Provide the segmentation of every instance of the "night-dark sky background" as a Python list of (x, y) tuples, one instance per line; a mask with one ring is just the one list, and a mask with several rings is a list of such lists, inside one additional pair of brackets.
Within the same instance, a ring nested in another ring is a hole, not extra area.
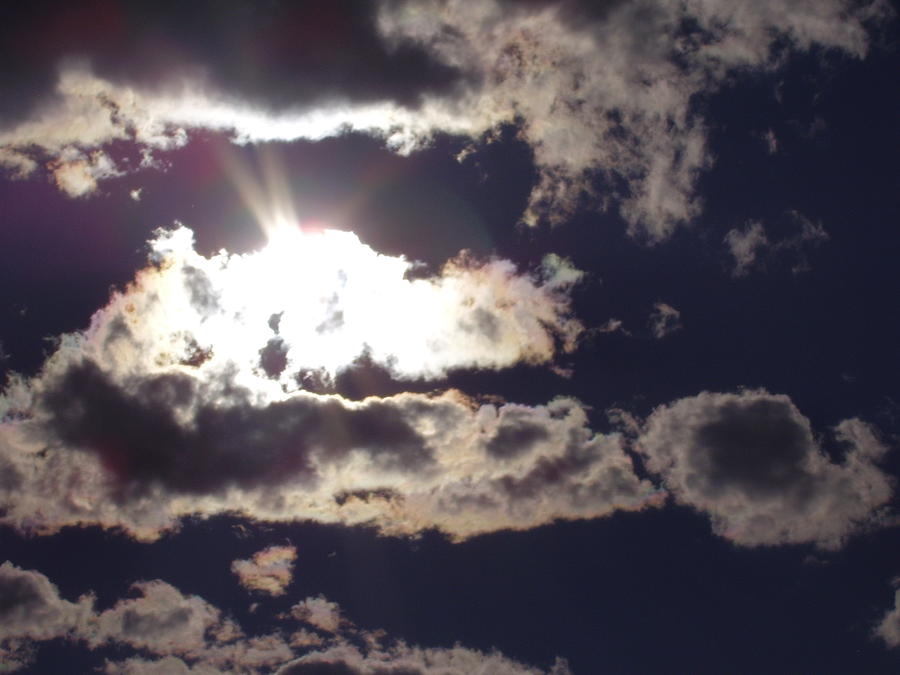
[(503, 1), (145, 2), (4, 3), (0, 13), (0, 369), (0, 671), (28, 673), (316, 673), (358, 675), (721, 673), (891, 673), (900, 670), (900, 555), (897, 484), (900, 474), (900, 235), (900, 25), (895, 4), (880, 0)]

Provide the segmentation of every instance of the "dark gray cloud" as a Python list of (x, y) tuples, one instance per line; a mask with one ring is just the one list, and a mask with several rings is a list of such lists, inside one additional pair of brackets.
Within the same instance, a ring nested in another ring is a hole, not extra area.
[[(185, 374), (165, 374), (135, 380), (131, 386), (118, 386), (94, 363), (86, 360), (72, 365), (43, 393), (40, 405), (47, 415), (44, 427), (50, 441), (97, 455), (123, 488), (158, 485), (175, 492), (211, 493), (230, 486), (249, 488), (300, 480), (311, 484), (318, 480), (313, 460), (327, 463), (343, 458), (353, 449), (364, 449), (378, 466), (403, 471), (420, 471), (433, 460), (426, 442), (406, 423), (400, 410), (388, 403), (373, 400), (351, 410), (336, 400), (299, 397), (262, 407), (252, 406), (250, 394), (223, 380), (221, 386), (230, 396), (220, 404), (209, 403), (196, 380)], [(186, 425), (177, 419), (178, 411), (191, 410), (191, 422)]]
[(823, 547), (837, 547), (852, 534), (877, 523), (880, 509), (886, 505), (892, 494), (892, 479), (874, 464), (887, 450), (877, 439), (872, 429), (859, 420), (846, 420), (834, 428), (834, 438), (846, 447), (844, 456), (838, 461), (825, 454), (814, 436), (809, 423), (788, 398), (763, 391), (748, 391), (737, 394), (704, 393), (660, 407), (649, 417), (637, 442), (650, 470), (660, 474), (676, 500), (709, 514), (715, 532), (745, 546), (811, 542)]
[(230, 0), (224, 3), (211, 0), (163, 5), (153, 2), (72, 1), (61, 11), (58, 3), (40, 0), (28, 3), (4, 3), (0, 18), (5, 38), (0, 41), (0, 58), (5, 65), (0, 76), (0, 125), (22, 119), (39, 104), (52, 99), (59, 65), (63, 59), (87, 59), (98, 74), (117, 82), (153, 88), (180, 76), (200, 76), (214, 87), (275, 110), (335, 98), (352, 101), (389, 100), (415, 107), (422, 92), (445, 92), (459, 81), (461, 74), (451, 66), (437, 61), (421, 47), (408, 43), (387, 46), (379, 39), (375, 23), (377, 4), (363, 0), (338, 0), (334, 2)]

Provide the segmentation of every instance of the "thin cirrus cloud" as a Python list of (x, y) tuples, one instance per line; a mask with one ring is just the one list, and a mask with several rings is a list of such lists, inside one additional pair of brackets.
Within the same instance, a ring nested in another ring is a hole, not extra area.
[[(870, 38), (866, 27), (892, 13), (887, 2), (851, 4), (839, 0), (807, 1), (742, 3), (728, 0), (692, 0), (688, 2), (524, 3), (484, 0), (480, 2), (415, 2), (353, 3), (345, 30), (370, 52), (357, 69), (341, 70), (361, 75), (327, 78), (319, 88), (300, 86), (280, 65), (307, 58), (318, 42), (296, 48), (254, 78), (212, 54), (211, 45), (228, 42), (230, 21), (254, 24), (255, 12), (186, 24), (218, 27), (193, 39), (184, 27), (170, 32), (184, 42), (164, 68), (140, 61), (151, 50), (127, 49), (117, 60), (115, 44), (77, 44), (58, 51), (56, 88), (10, 116), (0, 134), (0, 161), (12, 175), (29, 175), (42, 157), (50, 157), (49, 170), (68, 194), (85, 195), (98, 180), (126, 169), (96, 164), (77, 155), (116, 140), (130, 142), (150, 153), (183, 145), (191, 128), (231, 131), (239, 142), (325, 138), (351, 129), (376, 135), (400, 153), (426, 146), (437, 132), (471, 138), (474, 149), (502, 124), (516, 124), (533, 153), (538, 176), (522, 218), (526, 223), (562, 222), (586, 202), (600, 209), (615, 205), (633, 235), (659, 242), (701, 213), (696, 180), (714, 161), (707, 147), (707, 123), (694, 101), (717, 90), (734, 72), (772, 71), (784, 64), (791, 53), (821, 47), (864, 58)], [(333, 52), (316, 53), (317, 73), (329, 74), (329, 62), (342, 63)], [(49, 62), (41, 73), (43, 81), (53, 81)], [(260, 52), (280, 54), (277, 40)], [(264, 26), (247, 34), (265, 36)], [(166, 80), (154, 75), (163, 70), (171, 74)], [(204, 3), (190, 11), (204, 15)], [(260, 51), (251, 38), (246, 48)]]
[[(93, 650), (115, 646), (117, 660), (106, 660), (102, 671), (109, 674), (136, 675), (183, 673), (246, 673), (252, 675), (277, 669), (278, 673), (337, 672), (370, 675), (377, 672), (465, 673), (481, 671), (522, 675), (567, 675), (569, 671), (564, 661), (558, 658), (548, 672), (513, 661), (496, 652), (486, 653), (458, 646), (449, 649), (416, 647), (390, 640), (383, 632), (358, 629), (349, 619), (329, 623), (323, 619), (323, 611), (340, 616), (340, 607), (322, 598), (309, 598), (295, 605), (293, 612), (279, 616), (278, 631), (249, 637), (237, 623), (199, 596), (186, 595), (162, 580), (142, 581), (132, 585), (136, 596), (120, 600), (107, 610), (97, 611), (93, 595), (87, 593), (74, 602), (64, 599), (50, 579), (38, 571), (22, 569), (7, 561), (0, 566), (0, 594), (5, 599), (0, 608), (0, 664), (6, 672), (14, 672), (30, 665), (34, 648), (45, 642), (59, 638)], [(294, 628), (319, 639), (313, 644), (288, 643), (282, 630)], [(312, 606), (316, 611), (300, 611)]]

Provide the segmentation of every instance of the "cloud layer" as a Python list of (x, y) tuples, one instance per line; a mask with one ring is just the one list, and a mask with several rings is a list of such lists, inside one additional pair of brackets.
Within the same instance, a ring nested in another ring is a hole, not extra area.
[[(182, 24), (170, 32), (182, 46), (167, 63), (147, 66), (132, 48), (116, 60), (108, 50), (81, 43), (55, 55), (81, 58), (62, 62), (56, 91), (26, 115), (13, 115), (0, 135), (0, 161), (15, 175), (25, 175), (49, 156), (53, 173), (70, 194), (84, 194), (104, 172), (71, 157), (114, 140), (128, 140), (151, 153), (184, 144), (189, 129), (232, 130), (239, 141), (317, 139), (355, 129), (377, 135), (398, 151), (407, 152), (428, 143), (435, 133), (446, 132), (484, 143), (501, 124), (515, 124), (533, 152), (538, 175), (523, 220), (561, 222), (586, 203), (600, 209), (614, 203), (634, 234), (657, 242), (695, 217), (703, 206), (695, 190), (699, 174), (712, 163), (700, 100), (738, 73), (779, 68), (795, 50), (836, 49), (859, 59), (866, 54), (869, 40), (866, 25), (892, 13), (887, 2), (852, 3), (841, 0), (771, 0), (749, 4), (731, 0), (691, 0), (684, 2), (520, 3), (452, 0), (448, 2), (345, 3), (335, 14), (336, 24), (358, 37), (356, 54), (369, 54), (361, 63), (343, 63), (318, 40), (290, 39), (297, 52), (281, 53), (282, 42), (268, 42), (259, 55), (280, 54), (276, 68), (260, 63), (236, 70), (223, 55), (235, 52), (231, 46), (220, 54), (208, 48), (227, 38), (232, 19)], [(242, 25), (279, 21), (246, 7)], [(313, 59), (312, 80), (284, 76), (298, 66), (308, 66)], [(217, 26), (190, 39), (190, 25)], [(197, 21), (210, 8), (201, 2), (191, 12)], [(152, 23), (137, 39), (158, 39)], [(327, 74), (321, 87), (309, 83)], [(313, 58), (309, 45), (323, 48)]]
[[(305, 520), (375, 525), (387, 533), (409, 534), (435, 527), (458, 539), (502, 529), (524, 529), (562, 519), (594, 518), (621, 509), (639, 509), (661, 500), (653, 485), (637, 476), (620, 435), (592, 432), (585, 409), (574, 399), (558, 398), (543, 406), (481, 404), (455, 391), (426, 395), (410, 393), (353, 401), (311, 388), (299, 374), (320, 368), (324, 379), (364, 348), (399, 376), (441, 373), (446, 367), (496, 367), (551, 358), (556, 343), (571, 344), (581, 325), (569, 317), (566, 290), (578, 274), (557, 258), (547, 259), (540, 278), (519, 274), (505, 261), (453, 263), (438, 277), (406, 280), (407, 261), (378, 256), (347, 233), (312, 235), (311, 252), (279, 245), (284, 262), (261, 255), (201, 257), (190, 246), (190, 231), (181, 229), (154, 240), (154, 265), (96, 314), (86, 333), (65, 335), (37, 378), (13, 378), (4, 396), (5, 421), (0, 430), (0, 460), (7, 469), (2, 489), (3, 521), (27, 532), (48, 533), (66, 525), (91, 524), (122, 528), (135, 536), (152, 539), (187, 515), (232, 512), (263, 520)], [(392, 317), (379, 343), (385, 316)]]
[[(0, 666), (7, 673), (27, 666), (41, 642), (62, 638), (91, 650), (106, 646), (116, 646), (119, 660), (105, 662), (104, 673), (121, 675), (242, 673), (249, 675), (265, 672), (294, 673), (349, 673), (360, 675), (383, 673), (468, 674), (476, 671), (516, 675), (539, 675), (545, 671), (518, 663), (496, 652), (487, 654), (459, 646), (448, 649), (424, 649), (387, 638), (382, 631), (363, 631), (347, 620), (326, 621), (323, 617), (340, 615), (340, 609), (323, 598), (309, 598), (297, 604), (293, 612), (282, 616), (278, 630), (260, 636), (247, 636), (241, 627), (199, 596), (187, 596), (161, 580), (137, 582), (132, 586), (138, 597), (121, 600), (108, 609), (97, 612), (93, 596), (87, 594), (74, 603), (62, 598), (56, 586), (39, 571), (21, 569), (7, 561), (0, 566)], [(294, 628), (318, 639), (319, 649), (284, 638), (284, 630)], [(564, 661), (559, 658), (547, 675), (569, 675)]]

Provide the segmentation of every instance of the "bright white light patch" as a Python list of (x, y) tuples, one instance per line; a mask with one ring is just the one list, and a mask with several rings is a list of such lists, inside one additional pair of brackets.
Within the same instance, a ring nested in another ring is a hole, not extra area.
[[(571, 350), (583, 326), (569, 315), (568, 290), (581, 274), (557, 257), (548, 257), (537, 274), (519, 274), (513, 262), (495, 259), (479, 264), (462, 257), (447, 263), (438, 277), (410, 280), (406, 275), (415, 265), (404, 258), (380, 255), (348, 231), (307, 230), (283, 224), (269, 230), (270, 242), (260, 251), (240, 255), (221, 252), (207, 259), (193, 249), (193, 233), (185, 227), (158, 233), (151, 246), (156, 267), (141, 272), (135, 284), (114, 298), (109, 309), (122, 320), (98, 319), (87, 337), (97, 360), (113, 371), (149, 373), (188, 363), (191, 368), (236, 371), (237, 381), (248, 389), (278, 396), (299, 389), (297, 373), (316, 369), (332, 377), (366, 351), (401, 378), (440, 377), (453, 368), (504, 368), (521, 361), (537, 363), (552, 360), (557, 345)], [(277, 366), (262, 364), (267, 352)], [(130, 339), (118, 340), (125, 325)]]

